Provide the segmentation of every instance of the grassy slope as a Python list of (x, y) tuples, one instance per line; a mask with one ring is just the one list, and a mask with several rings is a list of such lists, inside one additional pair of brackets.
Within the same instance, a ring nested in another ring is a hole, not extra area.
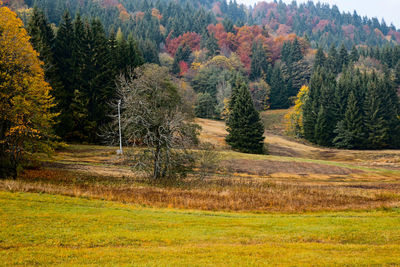
[(295, 265), (396, 265), (400, 263), (400, 210), (360, 212), (310, 213), (293, 215), (279, 214), (216, 213), (195, 211), (183, 211), (168, 209), (153, 209), (108, 202), (40, 194), (0, 192), (0, 265), (35, 265), (39, 264), (52, 265), (91, 265), (177, 265), (266, 265), (270, 264)]

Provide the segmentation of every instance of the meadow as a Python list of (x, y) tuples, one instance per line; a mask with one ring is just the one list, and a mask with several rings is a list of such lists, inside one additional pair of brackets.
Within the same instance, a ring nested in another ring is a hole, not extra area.
[(18, 266), (56, 265), (65, 266), (89, 265), (126, 266), (212, 266), (262, 266), (269, 265), (292, 266), (364, 266), (379, 265), (394, 266), (400, 264), (400, 209), (366, 211), (326, 212), (295, 214), (270, 214), (207, 212), (203, 211), (149, 208), (112, 202), (41, 194), (0, 192), (0, 265)]
[[(321, 148), (282, 135), (283, 128), (275, 127), (265, 130), (269, 155), (252, 155), (239, 153), (229, 150), (224, 142), (225, 128), (223, 121), (196, 120), (202, 127), (201, 139), (214, 144), (220, 160), (219, 166), (205, 177), (198, 176), (199, 169), (185, 179), (171, 183), (153, 183), (130, 168), (124, 159), (116, 155), (116, 147), (81, 145), (70, 145), (58, 151), (50, 158), (43, 156), (39, 167), (27, 169), (15, 180), (0, 180), (0, 265), (133, 265), (146, 266), (187, 265), (200, 266), (209, 265), (228, 266), (281, 265), (286, 266), (303, 265), (338, 266), (400, 265), (400, 150), (376, 151), (353, 151)], [(274, 117), (264, 112), (263, 117), (280, 123), (285, 112), (275, 112)]]

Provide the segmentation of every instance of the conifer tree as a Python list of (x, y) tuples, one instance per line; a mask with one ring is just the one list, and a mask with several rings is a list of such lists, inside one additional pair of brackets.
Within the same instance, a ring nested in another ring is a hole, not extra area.
[(196, 117), (214, 119), (216, 116), (215, 101), (210, 94), (206, 92), (207, 93), (199, 93), (197, 97), (196, 105), (194, 110)]
[(207, 57), (212, 57), (219, 54), (220, 52), (220, 50), (217, 39), (215, 38), (214, 33), (208, 34), (210, 33), (207, 33), (207, 37), (205, 43), (205, 47), (207, 50)]
[(57, 110), (61, 113), (58, 118), (59, 122), (56, 126), (56, 133), (61, 137), (66, 137), (73, 127), (73, 122), (72, 113), (70, 109), (70, 105), (74, 97), (75, 88), (74, 79), (74, 67), (73, 52), (72, 48), (74, 47), (74, 31), (70, 15), (67, 11), (63, 17), (63, 19), (58, 29), (54, 47), (54, 62), (58, 71), (58, 79), (62, 85), (55, 90), (54, 93), (57, 104)]
[(266, 52), (261, 42), (254, 42), (252, 48), (251, 66), (250, 73), (250, 78), (251, 80), (255, 80), (259, 78), (264, 74), (266, 73), (269, 64)]
[(350, 56), (349, 58), (351, 62), (357, 62), (359, 60), (360, 56), (356, 47), (357, 46), (353, 46), (351, 51)]
[(362, 148), (364, 141), (364, 127), (362, 110), (360, 106), (354, 93), (352, 91), (348, 99), (347, 109), (343, 120), (339, 122), (335, 131), (337, 135), (333, 141), (336, 147), (341, 148), (353, 149), (354, 148)]
[(343, 43), (342, 45), (339, 52), (338, 62), (339, 66), (338, 65), (340, 72), (344, 66), (345, 68), (349, 63), (350, 59), (349, 58), (348, 52)]
[(382, 92), (379, 93), (380, 89), (380, 85), (378, 81), (371, 80), (368, 85), (368, 90), (366, 94), (366, 98), (364, 102), (364, 119), (365, 127), (367, 134), (365, 142), (365, 147), (371, 149), (375, 149), (387, 147), (389, 138), (388, 131), (389, 130), (388, 125), (384, 117), (384, 103), (382, 103)]
[(325, 54), (322, 48), (320, 47), (319, 47), (316, 54), (314, 62), (314, 69), (320, 68), (325, 66), (326, 62), (326, 59)]
[(52, 51), (54, 43), (54, 34), (49, 22), (42, 11), (35, 7), (29, 20), (27, 27), (28, 32), (31, 37), (30, 41), (35, 49), (39, 54), (39, 59), (44, 62), (44, 69), (47, 81), (52, 81), (54, 76), (54, 66), (53, 51)]
[(289, 107), (289, 103), (287, 87), (284, 80), (282, 76), (281, 70), (279, 66), (275, 66), (272, 75), (270, 83), (271, 89), (270, 102), (271, 100), (271, 108), (274, 109), (283, 109)]
[(246, 153), (254, 153), (259, 154), (263, 153), (263, 144), (264, 136), (263, 138), (264, 128), (259, 115), (255, 108), (248, 88), (245, 83), (241, 82), (233, 92), (230, 105), (231, 107), (227, 121), (227, 130), (229, 134), (226, 138), (226, 142), (235, 150)]

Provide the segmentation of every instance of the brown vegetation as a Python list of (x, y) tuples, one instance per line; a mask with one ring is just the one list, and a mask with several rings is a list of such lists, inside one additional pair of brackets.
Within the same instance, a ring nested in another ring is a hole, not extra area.
[[(223, 122), (204, 120), (197, 120), (203, 127), (201, 139), (215, 144), (221, 159), (220, 167), (204, 175), (207, 170), (202, 167), (185, 179), (168, 183), (152, 183), (139, 174), (132, 171), (115, 152), (117, 148), (111, 148), (96, 146), (72, 146), (59, 152), (51, 159), (44, 160), (42, 169), (27, 170), (16, 180), (0, 180), (0, 190), (45, 193), (110, 200), (155, 207), (166, 207), (209, 210), (272, 212), (290, 212), (352, 210), (399, 207), (400, 201), (400, 167), (399, 161), (400, 151), (344, 151), (318, 148), (299, 143), (282, 136), (267, 133), (267, 140), (272, 155), (265, 156), (243, 154), (225, 150), (223, 139), (225, 132)], [(289, 153), (284, 157), (279, 156), (291, 149), (298, 158)], [(315, 160), (315, 158), (324, 159), (329, 161)]]

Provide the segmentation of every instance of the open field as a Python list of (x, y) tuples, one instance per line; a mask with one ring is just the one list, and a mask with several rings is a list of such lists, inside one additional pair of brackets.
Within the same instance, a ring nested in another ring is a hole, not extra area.
[(215, 265), (222, 266), (257, 266), (264, 265), (343, 266), (400, 265), (400, 210), (394, 209), (383, 211), (288, 214), (262, 214), (205, 212), (188, 210), (158, 209), (109, 202), (40, 194), (0, 192), (0, 265), (23, 265), (27, 266), (42, 265), (86, 265), (193, 266)]
[(201, 139), (214, 144), (221, 159), (218, 169), (202, 179), (195, 171), (184, 180), (171, 183), (155, 183), (132, 171), (123, 159), (115, 155), (115, 147), (71, 145), (49, 158), (43, 157), (40, 168), (26, 170), (15, 180), (0, 180), (0, 265), (139, 265), (143, 266), (176, 265), (229, 265), (284, 265), (356, 266), (387, 265), (400, 266), (400, 151), (345, 151), (315, 147), (281, 135), (274, 130), (265, 131), (270, 155), (248, 155), (229, 150), (224, 142), (225, 126), (223, 122), (198, 119), (202, 129)]

